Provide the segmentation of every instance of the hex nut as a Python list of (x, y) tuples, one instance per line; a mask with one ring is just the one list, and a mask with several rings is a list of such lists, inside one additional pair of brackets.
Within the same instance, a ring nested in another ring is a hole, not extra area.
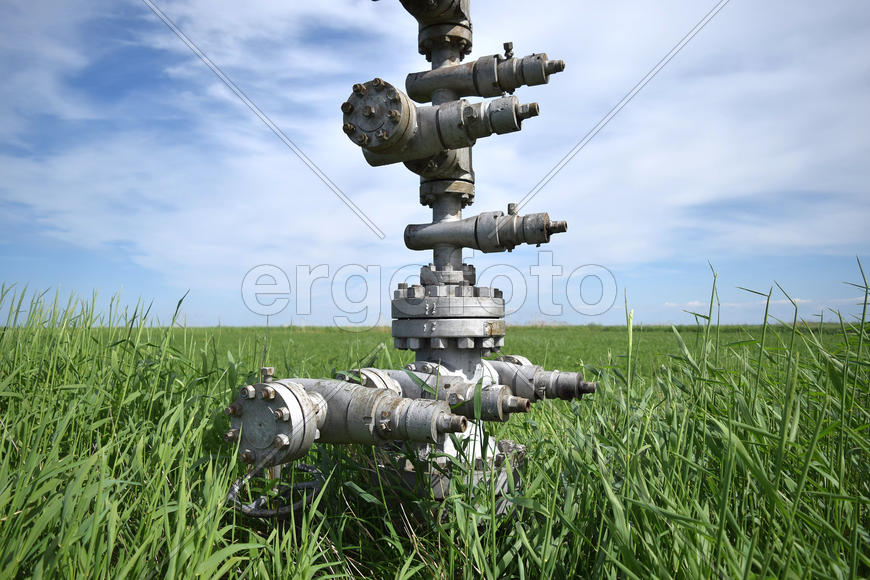
[(261, 398), (265, 400), (274, 400), (276, 396), (276, 392), (274, 388), (268, 386), (263, 388), (260, 392)]
[(241, 454), (241, 458), (243, 462), (250, 464), (256, 462), (256, 452), (249, 449), (245, 449)]
[(290, 417), (290, 410), (286, 407), (280, 407), (274, 411), (274, 413), (276, 420), (289, 421)]
[(281, 448), (286, 447), (290, 445), (290, 438), (286, 434), (280, 433), (274, 438), (273, 442), (276, 447)]
[(256, 398), (256, 390), (252, 385), (248, 385), (241, 388), (240, 391), (240, 395), (242, 399), (252, 399)]

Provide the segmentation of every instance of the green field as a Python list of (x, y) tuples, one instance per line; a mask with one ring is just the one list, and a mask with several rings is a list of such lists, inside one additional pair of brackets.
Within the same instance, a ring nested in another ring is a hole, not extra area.
[(264, 354), (279, 376), (328, 376), (376, 356), (376, 365), (397, 368), (411, 360), (409, 353), (393, 350), (387, 328), (364, 332), (314, 328), (260, 328), (185, 329), (153, 326), (139, 311), (95, 313), (91, 302), (58, 303), (50, 298), (32, 298), (6, 289), (0, 297), (0, 307), (7, 316), (0, 341), (0, 577), (151, 577), (155, 576), (445, 578), (683, 577), (857, 578), (870, 576), (870, 325), (830, 315), (828, 324), (781, 323), (745, 328), (716, 326), (714, 313), (694, 327), (510, 327), (504, 353), (520, 353), (549, 368), (580, 370), (601, 383), (596, 395), (572, 402), (546, 402), (504, 424), (485, 426), (492, 436), (512, 438), (528, 446), (523, 489), (510, 497), (509, 514), (494, 517), (490, 488), (464, 485), (460, 477), (447, 501), (405, 497), (403, 509), (396, 505), (397, 493), (378, 484), (371, 448), (316, 446), (306, 459), (329, 478), (315, 504), (299, 521), (284, 525), (237, 515), (226, 503), (227, 487), (245, 471), (221, 436), (229, 423), (221, 411), (242, 385), (255, 379)]

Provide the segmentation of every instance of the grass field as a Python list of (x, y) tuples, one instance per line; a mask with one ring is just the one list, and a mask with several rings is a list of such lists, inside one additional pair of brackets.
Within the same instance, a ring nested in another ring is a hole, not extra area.
[[(91, 300), (59, 303), (50, 297), (32, 298), (5, 288), (0, 293), (0, 308), (8, 315), (0, 341), (0, 577), (150, 577), (155, 576), (449, 578), (681, 577), (857, 578), (870, 576), (870, 365), (868, 323), (831, 318), (828, 324), (777, 323), (745, 328), (717, 326), (715, 308), (703, 313), (696, 328), (586, 327), (510, 328), (504, 353), (520, 353), (549, 368), (581, 370), (601, 383), (598, 393), (575, 402), (546, 402), (504, 424), (485, 426), (489, 433), (528, 445), (523, 489), (512, 497), (508, 516), (493, 517), (490, 490), (461, 484), (443, 504), (422, 496), (396, 508), (394, 494), (371, 480), (372, 449), (315, 446), (307, 459), (329, 478), (314, 507), (291, 525), (239, 517), (226, 503), (227, 487), (245, 471), (221, 437), (228, 424), (221, 410), (241, 385), (254, 380), (264, 354), (263, 328), (184, 329), (152, 326), (139, 312), (94, 312)], [(272, 328), (265, 343), (267, 361), (283, 376), (328, 376), (376, 352), (379, 366), (398, 368), (412, 357), (392, 349), (388, 329), (357, 333), (336, 329)]]

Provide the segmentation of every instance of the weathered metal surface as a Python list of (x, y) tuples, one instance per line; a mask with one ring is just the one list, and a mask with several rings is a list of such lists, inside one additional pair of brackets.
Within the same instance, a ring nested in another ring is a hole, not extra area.
[[(376, 166), (401, 162), (420, 178), (419, 202), (433, 211), (431, 223), (409, 225), (404, 233), (407, 248), (432, 251), (432, 262), (420, 269), (420, 284), (399, 284), (392, 301), (394, 347), (415, 350), (415, 361), (402, 370), (358, 369), (338, 375), (341, 380), (295, 379), (273, 380), (274, 369), (263, 367), (261, 384), (244, 386), (228, 409), (231, 427), (226, 440), (238, 445), (243, 461), (265, 468), (302, 457), (314, 442), (384, 444), (391, 441), (417, 442), (417, 458), (439, 464), (427, 472), (436, 498), (449, 490), (450, 464), (444, 456), (464, 457), (475, 478), (492, 477), (498, 490), (507, 489), (506, 469), (521, 465), (526, 448), (511, 441), (482, 438), (480, 428), (466, 429), (469, 420), (506, 421), (514, 414), (527, 412), (531, 404), (550, 399), (573, 399), (594, 392), (596, 384), (584, 381), (581, 373), (549, 371), (516, 354), (491, 361), (482, 358), (503, 348), (505, 337), (505, 302), (499, 289), (476, 285), (475, 268), (461, 261), (464, 247), (487, 252), (511, 251), (516, 245), (549, 243), (552, 234), (567, 231), (567, 222), (551, 220), (547, 212), (519, 216), (517, 203), (509, 204), (507, 214), (496, 210), (463, 219), (462, 210), (476, 200), (471, 150), (479, 138), (521, 130), (523, 121), (540, 113), (537, 103), (523, 104), (511, 93), (519, 87), (547, 84), (551, 75), (563, 71), (566, 64), (541, 53), (514, 58), (512, 43), (504, 43), (505, 55), (490, 55), (462, 65), (473, 44), (469, 0), (401, 0), (402, 5), (418, 22), (418, 48), (432, 64), (432, 70), (408, 74), (405, 84), (407, 94), (381, 78), (353, 85), (350, 96), (341, 104), (343, 132), (361, 148), (367, 163)], [(461, 453), (447, 433), (454, 433), (465, 442)], [(471, 103), (465, 96), (485, 97), (489, 100)]]
[(434, 92), (438, 90), (449, 89), (459, 97), (468, 96), (493, 97), (512, 92), (519, 87), (546, 84), (551, 75), (565, 70), (565, 61), (548, 59), (546, 54), (534, 54), (521, 58), (504, 58), (499, 55), (484, 56), (473, 62), (443, 67), (431, 70), (409, 74), (406, 79), (406, 88), (408, 96), (416, 102), (425, 103), (430, 101)]

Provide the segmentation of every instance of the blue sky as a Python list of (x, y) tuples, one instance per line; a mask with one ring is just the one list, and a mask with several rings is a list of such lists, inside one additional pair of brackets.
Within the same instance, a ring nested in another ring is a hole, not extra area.
[[(189, 325), (264, 324), (263, 308), (246, 303), (241, 284), (251, 269), (269, 263), (285, 274), (286, 307), (271, 317), (271, 324), (387, 323), (389, 288), (430, 257), (404, 248), (404, 225), (429, 221), (429, 210), (418, 205), (417, 178), (401, 166), (371, 168), (342, 132), (339, 106), (355, 83), (379, 76), (402, 88), (407, 73), (428, 68), (416, 49), (416, 24), (396, 1), (340, 0), (324, 2), (174, 0), (155, 2), (387, 235), (381, 241), (203, 65), (141, 1), (11, 0), (0, 6), (0, 277), (7, 284), (109, 297), (120, 290), (126, 302), (150, 301), (163, 321), (189, 289), (182, 316)], [(856, 257), (870, 268), (870, 15), (866, 2), (751, 2), (732, 0), (524, 209), (567, 220), (570, 228), (547, 245), (506, 254), (469, 255), (484, 280), (493, 280), (511, 296), (509, 322), (622, 323), (625, 295), (640, 324), (692, 322), (690, 311), (706, 311), (715, 267), (724, 322), (759, 323), (765, 305), (740, 286), (766, 292), (778, 281), (796, 301), (807, 320), (828, 308), (858, 314), (861, 292), (843, 283), (860, 281)], [(503, 41), (513, 41), (517, 56), (543, 51), (568, 63), (548, 86), (519, 89), (520, 100), (540, 102), (542, 115), (525, 123), (521, 133), (480, 140), (474, 150), (478, 197), (465, 215), (500, 209), (524, 196), (714, 4), (683, 1), (603, 2), (473, 2), (474, 57), (500, 52)], [(790, 305), (779, 291), (774, 293), (774, 315), (791, 319)]]

